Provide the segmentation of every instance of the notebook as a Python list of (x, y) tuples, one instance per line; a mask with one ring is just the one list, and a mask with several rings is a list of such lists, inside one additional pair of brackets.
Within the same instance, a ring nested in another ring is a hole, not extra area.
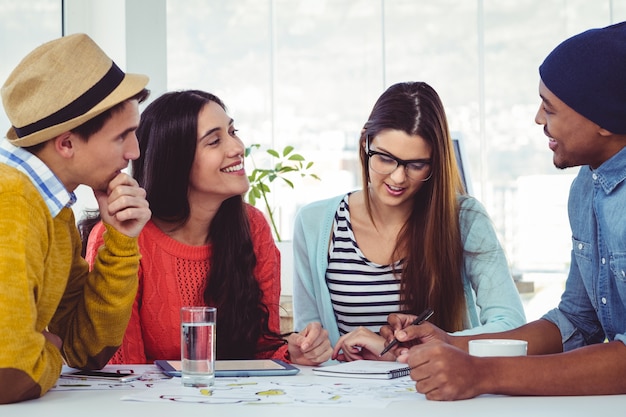
[(326, 366), (312, 369), (315, 375), (354, 378), (383, 379), (390, 379), (405, 376), (410, 374), (410, 369), (407, 364), (395, 362), (368, 360), (358, 360), (350, 362), (344, 362), (339, 364)]

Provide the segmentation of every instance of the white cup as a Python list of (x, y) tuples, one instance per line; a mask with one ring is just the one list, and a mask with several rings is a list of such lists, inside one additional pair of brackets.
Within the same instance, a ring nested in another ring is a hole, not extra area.
[(216, 308), (210, 307), (181, 307), (181, 378), (183, 386), (200, 387), (205, 387), (213, 385), (215, 376), (215, 348)]
[(506, 356), (510, 357), (513, 356), (525, 356), (527, 353), (527, 341), (523, 340), (503, 339), (477, 339), (469, 341), (469, 354), (473, 356), (485, 357)]

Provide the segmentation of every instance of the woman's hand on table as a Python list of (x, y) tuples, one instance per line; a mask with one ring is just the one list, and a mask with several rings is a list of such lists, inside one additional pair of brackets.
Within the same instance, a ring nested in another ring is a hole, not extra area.
[(300, 332), (291, 334), (287, 339), (290, 358), (291, 362), (297, 364), (315, 366), (327, 361), (331, 358), (332, 348), (328, 335), (328, 331), (323, 328), (319, 322), (308, 323), (306, 328)]
[(384, 360), (391, 361), (395, 360), (395, 355), (388, 353), (381, 357), (380, 353), (384, 348), (385, 339), (379, 335), (363, 327), (360, 327), (353, 331), (340, 337), (333, 350), (332, 359), (336, 359), (342, 361), (351, 361), (363, 359), (370, 360)]

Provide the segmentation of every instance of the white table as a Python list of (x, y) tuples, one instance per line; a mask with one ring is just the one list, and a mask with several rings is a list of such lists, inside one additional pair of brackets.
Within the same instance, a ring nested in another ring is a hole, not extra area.
[[(415, 399), (394, 402), (382, 409), (357, 407), (345, 408), (315, 407), (288, 405), (219, 405), (176, 403), (172, 402), (162, 403), (123, 401), (119, 399), (133, 390), (93, 390), (89, 391), (51, 391), (39, 399), (14, 404), (0, 405), (0, 417), (35, 417), (56, 416), (71, 417), (75, 416), (86, 417), (139, 416), (143, 417), (164, 416), (178, 417), (182, 416), (247, 417), (347, 417), (395, 417), (414, 416), (459, 417), (482, 416), (513, 417), (564, 416), (568, 417), (621, 415), (626, 406), (626, 395), (611, 396), (561, 397), (529, 397), (483, 396), (469, 400), (449, 402), (427, 401), (421, 394), (415, 394)], [(314, 375), (309, 367), (300, 367), (301, 371), (297, 376), (269, 377), (294, 382), (311, 382), (329, 378)], [(335, 379), (344, 383), (351, 379)]]

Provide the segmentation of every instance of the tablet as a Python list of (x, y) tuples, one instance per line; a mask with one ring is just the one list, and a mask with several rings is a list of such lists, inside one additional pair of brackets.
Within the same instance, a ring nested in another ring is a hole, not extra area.
[[(261, 359), (257, 360), (219, 360), (215, 362), (215, 377), (239, 377), (262, 376), (277, 376), (294, 375), (301, 371), (297, 368), (280, 360), (268, 359)], [(181, 376), (181, 361), (156, 360), (155, 363), (165, 374), (172, 376)]]

